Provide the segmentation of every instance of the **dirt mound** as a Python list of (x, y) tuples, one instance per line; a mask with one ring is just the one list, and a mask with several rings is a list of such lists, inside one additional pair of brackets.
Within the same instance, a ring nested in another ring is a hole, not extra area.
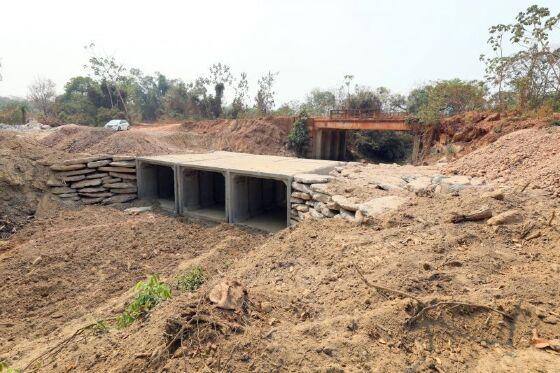
[(73, 211), (61, 209), (53, 216), (36, 220), (12, 237), (8, 243), (10, 247), (2, 256), (0, 262), (0, 290), (4, 303), (10, 307), (0, 307), (0, 322), (3, 331), (0, 340), (0, 360), (7, 353), (11, 356), (19, 356), (35, 349), (33, 340), (47, 342), (65, 333), (68, 327), (101, 314), (113, 314), (122, 308), (122, 297), (136, 282), (154, 274), (162, 274), (164, 279), (176, 270), (181, 261), (207, 256), (220, 257), (213, 266), (214, 270), (223, 270), (230, 258), (246, 252), (261, 241), (260, 236), (252, 236), (233, 226), (222, 225), (208, 228), (194, 224), (184, 224), (176, 219), (149, 213), (132, 216), (111, 208), (88, 207)]
[(286, 149), (287, 137), (294, 118), (286, 117), (273, 118), (229, 120), (213, 120), (194, 122), (187, 122), (182, 125), (184, 129), (204, 135), (206, 139), (208, 147), (215, 150), (221, 150), (243, 152), (257, 154), (291, 155), (291, 152)]
[(48, 177), (48, 167), (44, 165), (50, 161), (62, 158), (63, 154), (53, 151), (42, 145), (29, 136), (10, 131), (0, 131), (0, 239), (6, 238), (33, 217), (40, 194), (46, 190), (46, 181)]
[[(92, 370), (101, 371), (279, 371), (307, 371), (319, 369), (331, 371), (553, 371), (558, 365), (558, 357), (529, 346), (533, 328), (544, 338), (557, 338), (560, 334), (560, 292), (552, 279), (558, 274), (560, 236), (557, 221), (548, 224), (551, 211), (559, 206), (537, 195), (507, 194), (503, 202), (466, 192), (458, 196), (421, 197), (401, 210), (381, 217), (371, 226), (356, 226), (332, 219), (304, 223), (269, 237), (253, 236), (232, 227), (220, 226), (204, 230), (197, 226), (185, 225), (169, 218), (141, 215), (132, 218), (105, 208), (90, 208), (38, 222), (16, 237), (23, 241), (17, 250), (11, 250), (0, 260), (1, 290), (11, 308), (1, 310), (2, 323), (9, 324), (0, 351), (17, 368), (67, 338), (82, 325), (120, 312), (131, 295), (126, 289), (147, 274), (161, 273), (168, 282), (184, 269), (200, 264), (208, 274), (208, 281), (194, 293), (177, 291), (147, 317), (122, 330), (86, 334), (63, 346), (59, 354), (40, 365), (40, 371)], [(497, 213), (514, 208), (523, 211), (524, 223), (494, 227), (481, 223), (452, 224), (448, 221), (453, 212), (465, 212), (480, 208), (483, 203)], [(238, 280), (249, 292), (242, 310), (217, 310), (208, 300), (209, 291), (225, 280)], [(540, 232), (532, 240), (525, 240), (527, 228), (530, 233)], [(355, 268), (359, 268), (369, 285), (365, 283)]]
[(97, 153), (120, 154), (147, 155), (166, 153), (170, 149), (165, 143), (161, 142), (155, 137), (148, 136), (140, 132), (130, 131), (116, 132), (108, 129), (84, 126), (70, 125), (65, 125), (59, 127), (51, 134), (42, 139), (41, 143), (47, 146), (70, 153), (89, 153), (93, 154)]
[(531, 188), (545, 189), (554, 196), (560, 197), (560, 127), (547, 127), (549, 128), (520, 130), (500, 137), (497, 141), (482, 147), (451, 163), (447, 168), (447, 172), (477, 176), (483, 176), (489, 179), (501, 179), (506, 182), (514, 182), (520, 184), (530, 182)]
[(61, 126), (42, 139), (41, 143), (49, 147), (71, 153), (94, 153), (150, 155), (191, 152), (195, 151), (204, 152), (211, 150), (223, 150), (262, 154), (286, 155), (291, 154), (286, 148), (287, 136), (292, 122), (292, 118), (271, 118), (269, 119), (241, 120), (209, 120), (180, 124), (144, 125), (134, 126), (131, 130), (118, 132), (101, 128), (72, 125)]

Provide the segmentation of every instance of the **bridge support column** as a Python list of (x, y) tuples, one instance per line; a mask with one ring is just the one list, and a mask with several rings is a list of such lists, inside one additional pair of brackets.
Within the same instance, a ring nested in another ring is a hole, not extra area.
[(312, 158), (318, 159), (322, 159), (322, 151), (323, 131), (321, 130), (317, 130), (314, 132), (313, 145)]
[(417, 134), (415, 134), (413, 138), (413, 142), (412, 157), (411, 162), (412, 164), (416, 164), (418, 162), (420, 145), (420, 136)]

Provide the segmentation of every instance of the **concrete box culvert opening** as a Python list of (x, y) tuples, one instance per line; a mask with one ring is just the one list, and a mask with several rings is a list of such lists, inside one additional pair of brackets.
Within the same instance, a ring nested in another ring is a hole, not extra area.
[(198, 217), (220, 222), (227, 222), (228, 218), (226, 191), (226, 177), (222, 172), (218, 172), (179, 167), (179, 179), (180, 197), (180, 212), (182, 215)]
[(290, 193), (288, 184), (284, 181), (275, 179), (231, 174), (231, 202), (230, 221), (233, 223), (242, 224), (257, 229), (274, 232), (288, 227), (288, 211), (287, 198)]
[(137, 168), (138, 178), (138, 194), (140, 199), (148, 199), (158, 201), (161, 207), (166, 210), (176, 212), (175, 172), (173, 166), (144, 162), (140, 162)]

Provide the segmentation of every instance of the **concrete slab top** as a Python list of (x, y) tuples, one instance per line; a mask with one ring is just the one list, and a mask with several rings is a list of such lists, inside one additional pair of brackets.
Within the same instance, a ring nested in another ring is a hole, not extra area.
[(267, 155), (258, 155), (243, 153), (218, 151), (210, 153), (165, 155), (157, 156), (137, 157), (138, 161), (152, 162), (160, 164), (176, 165), (201, 169), (220, 171), (228, 171), (236, 173), (281, 178), (290, 178), (299, 173), (327, 173), (335, 167), (345, 164), (344, 162), (312, 159), (306, 159)]

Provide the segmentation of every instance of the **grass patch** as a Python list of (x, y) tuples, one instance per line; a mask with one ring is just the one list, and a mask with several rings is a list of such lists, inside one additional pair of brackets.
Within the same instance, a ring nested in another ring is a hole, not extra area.
[(192, 292), (196, 290), (202, 286), (206, 279), (205, 273), (202, 268), (197, 266), (193, 268), (189, 271), (177, 278), (177, 287), (182, 290)]
[(555, 126), (560, 127), (560, 120), (551, 120), (549, 123), (550, 126)]
[(171, 298), (171, 290), (168, 285), (160, 281), (158, 277), (155, 275), (150, 277), (145, 281), (140, 281), (135, 285), (135, 289), (137, 292), (135, 299), (131, 302), (123, 313), (116, 318), (117, 328), (123, 328), (128, 326), (138, 319), (146, 314), (161, 301)]
[(7, 362), (3, 361), (0, 361), (0, 372), (3, 373), (20, 373), (22, 369), (18, 369), (10, 367)]

